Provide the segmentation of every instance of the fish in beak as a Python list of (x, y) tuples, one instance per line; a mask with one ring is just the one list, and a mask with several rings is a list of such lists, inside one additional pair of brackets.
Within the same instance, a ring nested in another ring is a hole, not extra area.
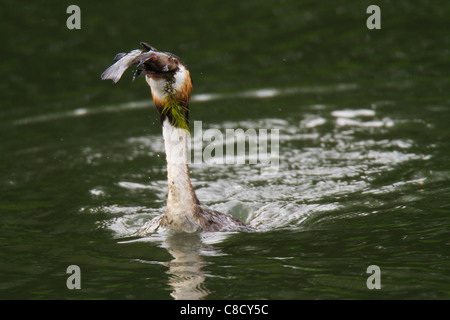
[(150, 76), (153, 78), (158, 78), (163, 76), (164, 74), (177, 71), (179, 66), (180, 61), (179, 58), (172, 54), (167, 52), (159, 52), (158, 50), (144, 42), (141, 42), (143, 49), (139, 50), (133, 50), (128, 53), (120, 53), (116, 55), (114, 59), (115, 63), (105, 70), (101, 76), (101, 80), (111, 79), (115, 84), (119, 81), (125, 71), (132, 66), (136, 64), (137, 68), (133, 76), (133, 80), (142, 73)]

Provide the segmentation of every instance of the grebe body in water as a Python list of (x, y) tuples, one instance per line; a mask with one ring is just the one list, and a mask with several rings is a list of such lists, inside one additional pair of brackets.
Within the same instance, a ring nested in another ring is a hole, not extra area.
[(189, 118), (189, 101), (192, 88), (191, 76), (186, 64), (182, 62), (180, 58), (168, 52), (161, 52), (146, 43), (141, 43), (143, 50), (134, 50), (128, 53), (120, 53), (116, 55), (114, 64), (107, 69), (101, 76), (102, 80), (110, 79), (117, 83), (125, 71), (132, 65), (138, 65), (133, 79), (142, 73), (151, 89), (153, 100), (160, 117), (161, 122), (166, 154), (168, 182), (168, 191), (166, 212), (150, 221), (141, 229), (140, 233), (155, 231), (161, 227), (180, 232), (252, 230), (240, 221), (229, 215), (212, 210), (201, 205), (192, 186), (189, 174), (188, 157), (188, 141), (190, 137), (188, 124)]

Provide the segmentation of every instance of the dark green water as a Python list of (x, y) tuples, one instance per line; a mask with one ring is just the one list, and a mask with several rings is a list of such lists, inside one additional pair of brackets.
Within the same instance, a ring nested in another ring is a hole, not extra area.
[[(2, 36), (0, 130), (0, 299), (450, 299), (449, 223), (450, 205), (450, 5), (444, 1), (376, 1), (381, 9), (381, 30), (368, 30), (366, 25), (368, 1), (150, 1), (144, 2), (40, 1), (24, 3), (3, 0), (1, 25)], [(261, 175), (259, 165), (193, 165), (190, 172), (200, 201), (213, 208), (235, 215), (256, 228), (257, 232), (135, 237), (131, 234), (154, 215), (165, 211), (166, 177), (164, 151), (158, 117), (151, 103), (149, 89), (143, 78), (131, 83), (131, 71), (116, 85), (101, 81), (99, 76), (111, 63), (115, 53), (137, 48), (140, 41), (146, 41), (160, 49), (176, 53), (189, 65), (195, 86), (191, 108), (191, 120), (203, 120), (203, 128), (280, 129), (280, 168), (274, 175)], [(66, 7), (72, 3), (81, 7), (81, 30), (66, 29)], [(78, 265), (81, 270), (81, 290), (69, 290), (66, 285), (68, 265)], [(381, 271), (381, 289), (367, 289), (368, 266), (377, 265)]]

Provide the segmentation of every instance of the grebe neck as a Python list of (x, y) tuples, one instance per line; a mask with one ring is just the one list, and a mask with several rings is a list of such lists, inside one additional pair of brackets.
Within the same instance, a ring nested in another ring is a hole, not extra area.
[(183, 216), (193, 214), (195, 210), (190, 210), (200, 203), (192, 186), (189, 174), (188, 155), (188, 141), (190, 137), (190, 133), (184, 128), (175, 127), (167, 117), (162, 124), (162, 128), (166, 154), (168, 183), (168, 189), (167, 208), (166, 213), (169, 220), (177, 220)]

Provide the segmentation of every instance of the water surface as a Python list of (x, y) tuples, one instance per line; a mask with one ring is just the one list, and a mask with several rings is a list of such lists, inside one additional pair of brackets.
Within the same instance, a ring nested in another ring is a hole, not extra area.
[[(0, 66), (4, 79), (2, 85), (0, 164), (0, 299), (427, 299), (448, 299), (450, 295), (449, 231), (450, 167), (449, 24), (450, 6), (422, 1), (381, 1), (382, 30), (368, 30), (366, 24), (368, 1), (268, 1), (209, 2), (205, 1), (187, 2), (166, 1), (157, 4), (77, 2), (82, 12), (82, 30), (67, 30), (66, 25), (68, 2), (55, 3), (47, 1), (19, 6), (11, 1), (5, 1), (5, 18), (0, 22), (4, 43)], [(224, 165), (192, 164), (191, 174), (199, 199), (211, 208), (234, 215), (255, 228), (256, 232), (133, 236), (134, 232), (151, 218), (163, 212), (167, 192), (164, 150), (159, 121), (143, 78), (132, 83), (130, 72), (116, 85), (98, 78), (117, 52), (135, 49), (144, 40), (158, 48), (176, 53), (189, 65), (195, 86), (191, 106), (191, 120), (203, 120), (203, 129), (279, 129), (279, 169), (271, 175), (262, 175), (260, 164)], [(81, 268), (81, 290), (66, 289), (67, 266), (75, 264)], [(366, 285), (368, 266), (377, 264), (381, 271), (381, 290), (369, 290)]]

